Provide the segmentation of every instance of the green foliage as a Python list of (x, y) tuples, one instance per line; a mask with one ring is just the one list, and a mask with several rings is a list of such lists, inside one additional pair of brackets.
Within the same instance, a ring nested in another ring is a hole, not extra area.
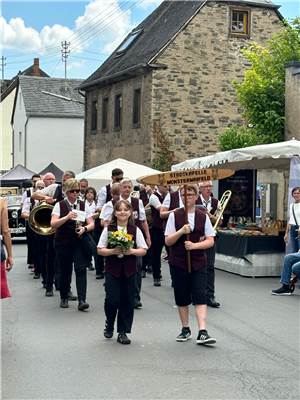
[(253, 128), (249, 128), (244, 126), (232, 126), (225, 131), (219, 138), (220, 146), (221, 150), (224, 151), (233, 149), (240, 148), (266, 143), (266, 138), (262, 136), (257, 135), (257, 134)]
[[(255, 130), (251, 131), (256, 135), (252, 142), (269, 143), (277, 142), (283, 140), (284, 135), (285, 89), (285, 64), (291, 61), (300, 61), (300, 18), (296, 18), (291, 23), (285, 22), (285, 27), (281, 32), (274, 35), (268, 42), (267, 46), (265, 47), (253, 42), (249, 44), (248, 48), (243, 50), (243, 54), (251, 64), (251, 68), (245, 72), (244, 79), (241, 83), (234, 82), (239, 101), (244, 108), (244, 117), (248, 123), (254, 126)], [(242, 130), (238, 127), (228, 129), (220, 138), (221, 146), (229, 147), (229, 138), (231, 130), (237, 137), (232, 139), (232, 144), (245, 142), (249, 143), (251, 132), (246, 129)]]
[(171, 144), (167, 136), (162, 132), (160, 122), (154, 120), (153, 127), (153, 134), (156, 141), (156, 145), (157, 149), (154, 159), (152, 161), (152, 168), (156, 169), (160, 171), (167, 171), (171, 170), (171, 167), (174, 162), (174, 153), (170, 149)]

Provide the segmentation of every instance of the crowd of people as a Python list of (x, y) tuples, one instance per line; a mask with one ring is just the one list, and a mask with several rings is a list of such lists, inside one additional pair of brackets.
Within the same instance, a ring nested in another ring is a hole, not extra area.
[[(87, 269), (94, 270), (96, 279), (104, 279), (105, 297), (104, 305), (105, 317), (104, 337), (108, 339), (113, 337), (116, 320), (117, 341), (122, 344), (131, 344), (128, 335), (132, 329), (134, 309), (142, 309), (141, 294), (142, 279), (149, 273), (153, 274), (153, 287), (161, 287), (163, 249), (165, 248), (164, 258), (168, 261), (175, 302), (179, 314), (181, 329), (175, 340), (181, 343), (192, 338), (189, 322), (189, 305), (194, 304), (198, 330), (196, 344), (211, 345), (217, 341), (208, 334), (206, 326), (207, 307), (220, 308), (220, 302), (215, 299), (215, 232), (219, 201), (212, 194), (212, 181), (186, 185), (185, 197), (183, 186), (174, 192), (169, 187), (160, 185), (153, 187), (141, 185), (134, 187), (132, 181), (126, 178), (122, 170), (117, 168), (112, 171), (111, 182), (96, 192), (86, 179), (76, 180), (73, 171), (64, 171), (61, 185), (56, 182), (56, 178), (50, 171), (43, 176), (36, 175), (32, 176), (32, 188), (27, 189), (23, 195), (22, 215), (27, 221), (27, 262), (34, 279), (42, 279), (46, 297), (54, 297), (54, 288), (60, 292), (60, 308), (69, 308), (69, 301), (78, 301), (78, 310), (84, 312), (91, 306), (87, 301)], [(285, 238), (292, 237), (294, 247), (293, 252), (285, 257), (281, 279), (282, 287), (271, 292), (276, 295), (291, 294), (300, 275), (299, 225), (300, 217), (300, 187), (295, 187), (292, 192), (295, 201), (291, 206), (291, 213)], [(12, 249), (7, 222), (7, 209), (2, 199), (0, 203), (2, 239), (6, 248), (6, 254), (1, 241), (1, 298), (10, 296), (5, 273), (13, 266)], [(30, 213), (42, 202), (52, 207), (49, 223), (49, 233), (40, 235), (29, 222)], [(71, 285), (74, 266), (77, 295), (72, 294)]]

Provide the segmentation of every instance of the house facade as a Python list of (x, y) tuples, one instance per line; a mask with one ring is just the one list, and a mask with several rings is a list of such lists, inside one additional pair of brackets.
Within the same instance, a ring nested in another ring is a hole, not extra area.
[(132, 161), (150, 165), (157, 153), (161, 136), (167, 137), (170, 149), (174, 154), (176, 163), (188, 158), (207, 155), (218, 151), (218, 136), (230, 125), (242, 122), (242, 110), (237, 101), (233, 80), (241, 80), (248, 65), (240, 50), (251, 40), (263, 44), (282, 28), (282, 18), (278, 11), (278, 7), (266, 0), (216, 1), (165, 1), (155, 11), (130, 33), (124, 41), (100, 68), (80, 85), (86, 94), (84, 167), (88, 168), (118, 157), (122, 157)]
[(41, 171), (48, 164), (52, 162), (65, 170), (72, 170), (77, 173), (82, 171), (83, 159), (84, 102), (84, 97), (79, 94), (77, 88), (83, 80), (34, 77), (20, 76), (14, 103), (12, 118), (13, 138), (13, 166), (20, 164), (33, 171)]
[(33, 63), (30, 67), (25, 70), (21, 72), (16, 76), (10, 80), (6, 80), (1, 83), (1, 90), (0, 113), (1, 126), (0, 145), (0, 171), (6, 171), (11, 169), (13, 165), (12, 136), (12, 131), (11, 120), (14, 102), (16, 91), (19, 81), (18, 77), (22, 75), (31, 76), (38, 76), (49, 77), (40, 67), (39, 62), (39, 58), (34, 58)]

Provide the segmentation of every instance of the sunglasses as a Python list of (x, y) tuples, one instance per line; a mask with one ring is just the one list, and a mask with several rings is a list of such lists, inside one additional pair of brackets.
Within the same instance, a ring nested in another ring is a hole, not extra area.
[(78, 189), (73, 189), (68, 191), (71, 193), (78, 193), (81, 191)]

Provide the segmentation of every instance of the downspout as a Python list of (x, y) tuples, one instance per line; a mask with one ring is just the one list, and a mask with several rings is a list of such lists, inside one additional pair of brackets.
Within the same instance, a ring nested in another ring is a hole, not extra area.
[(12, 169), (15, 165), (14, 164), (15, 160), (14, 155), (14, 146), (15, 142), (14, 137), (15, 132), (14, 131), (12, 122), (10, 122), (12, 133), (12, 145), (11, 160), (12, 162), (11, 167)]
[(28, 117), (27, 117), (25, 125), (24, 136), (24, 167), (27, 168), (27, 131)]
[(84, 170), (85, 172), (86, 166), (85, 147), (86, 142), (87, 130), (87, 108), (86, 93), (79, 89), (78, 88), (78, 93), (85, 99), (84, 106), (84, 123), (83, 142), (83, 164), (81, 167), (83, 172)]

